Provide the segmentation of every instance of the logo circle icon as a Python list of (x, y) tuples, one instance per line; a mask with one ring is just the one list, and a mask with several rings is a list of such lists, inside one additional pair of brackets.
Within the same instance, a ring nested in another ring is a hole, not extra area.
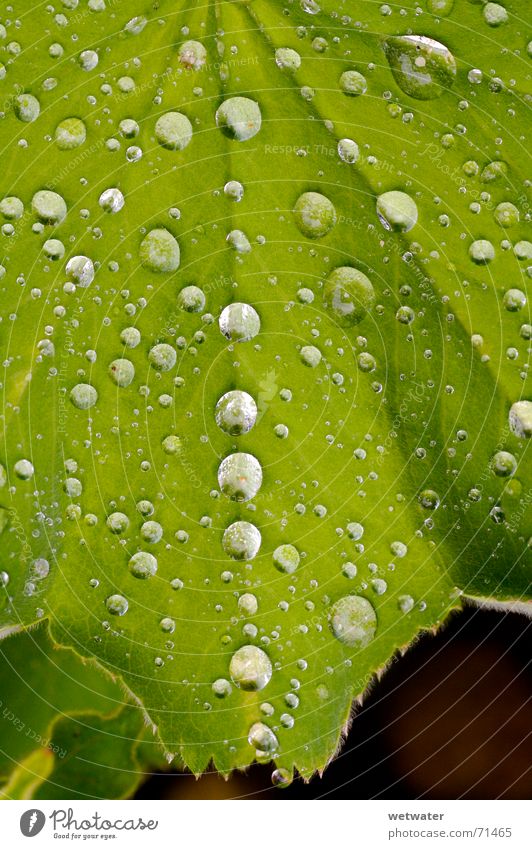
[(23, 835), (27, 837), (33, 837), (40, 833), (44, 826), (46, 821), (46, 816), (40, 809), (30, 809), (23, 813), (20, 819), (20, 829)]

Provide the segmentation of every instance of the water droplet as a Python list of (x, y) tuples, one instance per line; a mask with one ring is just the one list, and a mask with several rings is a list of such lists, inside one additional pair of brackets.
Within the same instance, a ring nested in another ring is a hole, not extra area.
[(127, 612), (129, 605), (126, 598), (119, 594), (113, 594), (107, 598), (105, 602), (107, 609), (112, 615), (123, 616)]
[(218, 427), (225, 432), (231, 435), (239, 435), (249, 432), (255, 423), (257, 416), (257, 406), (252, 396), (245, 392), (238, 390), (233, 390), (223, 395), (216, 405), (215, 418)]
[(216, 125), (227, 135), (234, 140), (241, 141), (249, 140), (259, 132), (262, 119), (260, 109), (257, 103), (249, 98), (237, 96), (229, 98), (222, 103), (216, 113)]
[(76, 148), (82, 145), (86, 139), (86, 128), (84, 122), (78, 118), (68, 118), (59, 123), (55, 131), (55, 141), (59, 150), (68, 150)]
[(123, 208), (125, 201), (123, 193), (117, 188), (108, 188), (99, 196), (99, 206), (105, 211), (112, 214), (115, 214)]
[(259, 462), (253, 455), (246, 453), (234, 453), (225, 458), (220, 464), (218, 472), (218, 482), (222, 492), (233, 500), (241, 502), (249, 501), (257, 495), (262, 483), (262, 468)]
[(359, 157), (359, 149), (358, 145), (354, 140), (347, 138), (343, 138), (338, 143), (337, 149), (340, 159), (347, 164), (352, 164), (356, 163)]
[(275, 566), (279, 571), (290, 574), (296, 570), (300, 562), (300, 556), (298, 550), (291, 544), (282, 544), (275, 549), (273, 553), (273, 562)]
[(130, 558), (128, 566), (131, 573), (134, 577), (141, 579), (146, 579), (156, 574), (157, 570), (157, 560), (151, 553), (140, 551), (135, 554)]
[(140, 529), (140, 535), (144, 541), (151, 543), (156, 543), (160, 541), (163, 535), (163, 528), (158, 522), (151, 520), (143, 523)]
[(322, 194), (315, 192), (305, 192), (298, 199), (294, 208), (294, 216), (296, 225), (302, 234), (308, 238), (315, 239), (323, 237), (335, 226), (337, 218), (335, 207), (327, 197)]
[(508, 12), (502, 5), (492, 2), (487, 2), (483, 9), (483, 17), (487, 24), (492, 27), (497, 27), (507, 22), (508, 20)]
[(483, 239), (472, 241), (469, 250), (469, 255), (473, 262), (477, 264), (487, 264), (493, 260), (495, 256), (495, 251), (493, 245), (490, 241)]
[(174, 633), (176, 625), (175, 621), (169, 617), (165, 617), (160, 620), (160, 627), (163, 632), (168, 633)]
[(200, 70), (205, 64), (207, 56), (206, 48), (199, 42), (194, 40), (187, 40), (180, 46), (178, 55), (180, 63), (189, 69)]
[(456, 75), (456, 62), (452, 54), (445, 45), (428, 37), (415, 35), (389, 37), (384, 43), (383, 47), (397, 85), (408, 95), (416, 99), (425, 100), (437, 98), (452, 86)]
[(413, 609), (415, 603), (413, 598), (409, 595), (400, 595), (397, 600), (399, 609), (405, 614), (409, 612)]
[(322, 357), (320, 350), (314, 346), (302, 346), (300, 353), (301, 360), (303, 364), (311, 368), (317, 367), (321, 361)]
[(86, 256), (82, 255), (78, 255), (71, 258), (66, 265), (66, 273), (79, 288), (87, 288), (94, 279), (94, 266), (92, 260)]
[(278, 48), (275, 52), (275, 60), (278, 67), (291, 71), (295, 71), (299, 69), (301, 65), (301, 57), (298, 52), (290, 48)]
[(419, 498), (421, 506), (427, 509), (434, 510), (438, 508), (440, 503), (440, 499), (438, 494), (434, 490), (426, 489), (420, 494)]
[(355, 70), (348, 70), (343, 72), (340, 78), (339, 83), (341, 91), (347, 95), (352, 96), (359, 96), (363, 94), (367, 91), (367, 82), (365, 77), (360, 73)]
[(168, 230), (161, 228), (157, 228), (152, 230), (146, 235), (141, 244), (139, 253), (141, 262), (145, 267), (155, 272), (167, 272), (174, 271), (179, 267), (180, 261), (180, 251), (179, 246), (175, 238)]
[(528, 400), (522, 400), (513, 404), (509, 413), (509, 424), (512, 431), (518, 438), (528, 438), (532, 437), (532, 402)]
[(333, 270), (328, 279), (324, 289), (323, 298), (324, 307), (329, 308), (340, 326), (348, 327), (358, 324), (366, 315), (373, 305), (375, 300), (375, 294), (373, 286), (367, 276), (355, 268), (344, 266)]
[(164, 343), (160, 343), (151, 348), (148, 359), (155, 370), (165, 372), (171, 370), (175, 365), (177, 357), (176, 351), (168, 344)]
[(229, 669), (232, 680), (240, 689), (254, 691), (262, 690), (270, 681), (272, 674), (272, 664), (267, 654), (261, 649), (253, 645), (245, 645), (238, 649), (233, 655), (231, 659)]
[(503, 298), (503, 304), (506, 310), (512, 312), (516, 312), (524, 308), (527, 302), (526, 294), (521, 289), (512, 288), (506, 292)]
[(42, 223), (56, 224), (63, 220), (67, 213), (67, 207), (63, 198), (55, 192), (48, 190), (42, 190), (35, 193), (32, 199), (32, 209)]
[(517, 460), (510, 452), (504, 451), (498, 451), (492, 458), (490, 464), (492, 470), (498, 477), (508, 477), (513, 475), (517, 468)]
[(239, 609), (244, 615), (248, 616), (252, 616), (256, 614), (258, 610), (258, 603), (257, 599), (255, 595), (251, 593), (244, 593), (238, 600), (238, 605)]
[(120, 534), (126, 531), (129, 526), (129, 519), (126, 514), (119, 512), (114, 512), (109, 515), (106, 521), (107, 526), (110, 531), (115, 534)]
[(377, 620), (375, 610), (368, 600), (363, 597), (350, 595), (342, 598), (333, 604), (330, 615), (330, 623), (333, 634), (340, 641), (351, 647), (363, 648), (371, 642), (375, 635)]
[(271, 779), (272, 784), (277, 787), (284, 788), (289, 786), (292, 782), (293, 778), (292, 773), (288, 770), (284, 768), (278, 768), (272, 772)]
[(124, 388), (130, 385), (134, 378), (135, 374), (135, 370), (133, 364), (130, 360), (122, 358), (118, 358), (109, 365), (108, 373), (117, 386)]
[(384, 227), (389, 230), (394, 230), (402, 232), (409, 232), (416, 224), (418, 217), (418, 212), (416, 203), (409, 195), (401, 191), (390, 191), (384, 193), (377, 198), (377, 213)]
[(81, 410), (86, 410), (95, 405), (98, 399), (98, 394), (95, 388), (89, 384), (83, 383), (79, 383), (73, 387), (70, 393), (70, 400), (75, 407)]
[(248, 741), (254, 748), (263, 753), (273, 754), (278, 748), (279, 744), (276, 736), (274, 733), (268, 726), (261, 722), (256, 722), (251, 727), (248, 736)]
[(202, 312), (205, 307), (206, 301), (205, 295), (201, 288), (194, 285), (190, 285), (183, 288), (178, 295), (178, 306), (186, 312), (193, 313)]
[(229, 198), (235, 202), (240, 202), (244, 195), (244, 189), (243, 185), (239, 181), (231, 180), (226, 183), (224, 187), (224, 194)]
[(155, 135), (159, 144), (165, 148), (171, 150), (183, 150), (190, 143), (193, 133), (193, 128), (191, 122), (184, 114), (177, 112), (169, 112), (159, 117), (155, 125)]
[(261, 536), (260, 532), (256, 526), (246, 521), (236, 521), (230, 525), (224, 532), (222, 543), (225, 552), (232, 558), (238, 560), (249, 560), (254, 558), (257, 554), (260, 548), (261, 542)]
[(226, 679), (220, 678), (214, 681), (212, 685), (212, 690), (216, 697), (220, 698), (224, 698), (230, 695), (232, 691), (232, 687), (230, 682)]
[(248, 304), (236, 302), (229, 305), (224, 308), (219, 319), (219, 324), (220, 330), (225, 337), (231, 341), (242, 342), (248, 341), (255, 337), (260, 331), (260, 319), (258, 314), (254, 308)]
[(40, 104), (36, 97), (28, 93), (16, 95), (13, 102), (13, 108), (16, 116), (21, 122), (28, 123), (34, 122), (39, 117), (40, 111)]

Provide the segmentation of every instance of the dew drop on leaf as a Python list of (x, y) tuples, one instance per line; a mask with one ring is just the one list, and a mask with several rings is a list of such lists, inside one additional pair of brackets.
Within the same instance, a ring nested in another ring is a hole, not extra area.
[(243, 690), (257, 691), (263, 689), (269, 682), (272, 676), (272, 665), (267, 653), (255, 645), (245, 645), (235, 651), (231, 659), (229, 669), (231, 677), (236, 686)]

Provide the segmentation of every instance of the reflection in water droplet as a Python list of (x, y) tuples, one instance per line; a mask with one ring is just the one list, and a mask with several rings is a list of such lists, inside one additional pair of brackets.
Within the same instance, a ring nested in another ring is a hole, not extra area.
[(339, 81), (342, 92), (350, 96), (359, 96), (363, 94), (367, 91), (367, 82), (364, 76), (355, 70), (348, 70), (343, 72)]
[(113, 594), (107, 598), (105, 603), (108, 611), (113, 615), (122, 616), (127, 612), (128, 608), (128, 600), (121, 595), (117, 594)]
[(491, 459), (490, 466), (495, 475), (502, 477), (508, 477), (513, 475), (517, 469), (517, 460), (512, 453), (505, 451), (498, 451)]
[(399, 87), (408, 95), (416, 99), (425, 100), (437, 98), (452, 86), (456, 75), (456, 62), (452, 54), (445, 45), (428, 37), (416, 35), (392, 36), (384, 42), (383, 47), (395, 80)]
[(120, 387), (124, 388), (130, 385), (134, 378), (135, 374), (135, 370), (132, 361), (122, 358), (120, 358), (113, 361), (109, 366), (108, 372), (115, 384)]
[(216, 124), (227, 135), (234, 140), (243, 141), (250, 139), (260, 131), (262, 119), (260, 109), (257, 103), (249, 98), (237, 96), (226, 100), (221, 104), (216, 113)]
[(143, 240), (140, 246), (139, 254), (142, 265), (154, 272), (167, 272), (174, 271), (179, 267), (180, 261), (180, 251), (178, 243), (172, 234), (167, 230), (163, 228), (155, 228), (148, 233)]
[(262, 690), (270, 681), (272, 674), (272, 664), (267, 654), (261, 649), (253, 645), (245, 645), (238, 649), (233, 655), (231, 659), (229, 669), (232, 680), (240, 689), (254, 691)]
[(376, 207), (379, 218), (386, 229), (404, 232), (408, 232), (415, 226), (418, 216), (417, 206), (414, 200), (407, 194), (401, 191), (391, 191), (381, 194), (377, 199), (377, 203)]
[(325, 236), (333, 227), (336, 223), (337, 218), (335, 208), (329, 199), (322, 194), (315, 192), (305, 192), (298, 199), (294, 208), (294, 214), (295, 222), (300, 232), (308, 238), (315, 239)]
[(257, 406), (252, 396), (245, 392), (238, 390), (233, 390), (223, 395), (216, 405), (215, 418), (218, 427), (225, 432), (231, 435), (239, 435), (248, 432), (254, 426), (257, 416)]
[(351, 647), (363, 648), (371, 642), (375, 635), (377, 620), (375, 610), (368, 600), (363, 597), (350, 595), (342, 598), (333, 604), (330, 615), (330, 623), (333, 634), (340, 641)]
[(129, 570), (134, 577), (141, 579), (146, 579), (156, 574), (157, 570), (157, 560), (151, 553), (139, 551), (129, 559)]
[(219, 319), (219, 324), (220, 330), (225, 337), (231, 341), (242, 342), (248, 341), (255, 337), (260, 331), (260, 319), (256, 310), (248, 304), (236, 302), (225, 307), (222, 312)]
[(518, 438), (528, 438), (532, 437), (532, 402), (528, 400), (523, 400), (513, 404), (509, 413), (509, 424), (512, 431)]
[(171, 150), (183, 150), (190, 143), (193, 134), (193, 130), (191, 122), (184, 114), (177, 112), (169, 112), (159, 117), (155, 125), (155, 135), (160, 145), (165, 148)]
[(55, 131), (55, 141), (59, 150), (68, 150), (73, 149), (83, 144), (86, 139), (86, 128), (84, 123), (78, 118), (67, 118), (59, 123)]
[(248, 453), (239, 452), (230, 455), (221, 462), (218, 472), (218, 483), (223, 493), (233, 500), (241, 502), (249, 501), (257, 495), (262, 483), (262, 469), (260, 464), (254, 456)]
[(273, 562), (275, 566), (279, 571), (290, 574), (296, 570), (300, 562), (300, 556), (298, 550), (292, 544), (283, 544), (276, 548), (273, 553)]
[(344, 266), (333, 270), (328, 279), (323, 292), (323, 299), (324, 307), (330, 309), (336, 321), (343, 327), (348, 327), (358, 324), (366, 315), (373, 305), (375, 300), (375, 293), (372, 285), (367, 276), (355, 268)]
[(288, 787), (292, 782), (293, 778), (292, 773), (288, 770), (284, 768), (278, 768), (272, 772), (271, 779), (273, 785), (282, 788)]
[(224, 698), (230, 695), (232, 691), (232, 687), (230, 682), (226, 679), (220, 678), (214, 681), (212, 685), (212, 690), (215, 695), (219, 698)]
[(80, 383), (73, 387), (70, 394), (70, 398), (73, 405), (77, 408), (83, 410), (87, 410), (96, 404), (98, 397), (98, 393), (94, 387), (85, 383)]
[(258, 722), (253, 724), (249, 731), (248, 738), (249, 743), (257, 750), (262, 753), (273, 754), (278, 748), (279, 744), (276, 735), (268, 726), (261, 722)]
[(256, 526), (246, 521), (236, 521), (227, 528), (224, 533), (222, 543), (225, 552), (232, 558), (238, 560), (249, 560), (254, 558), (258, 553), (261, 543), (261, 536), (260, 532)]

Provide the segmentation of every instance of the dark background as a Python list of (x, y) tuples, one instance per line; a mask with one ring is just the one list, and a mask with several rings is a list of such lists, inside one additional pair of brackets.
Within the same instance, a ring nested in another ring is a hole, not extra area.
[(532, 718), (530, 708), (531, 695), (532, 621), (521, 615), (469, 608), (451, 618), (446, 627), (435, 635), (423, 635), (404, 657), (396, 659), (378, 684), (374, 686), (352, 723), (350, 734), (339, 756), (327, 768), (322, 778), (316, 777), (308, 784), (296, 779), (290, 787), (282, 790), (271, 787), (272, 766), (254, 766), (245, 773), (235, 773), (227, 782), (212, 772), (197, 780), (189, 774), (170, 773), (154, 775), (138, 790), (137, 798), (154, 799), (187, 798), (210, 799), (220, 798), (345, 799), (458, 799), (527, 799), (532, 794)]

